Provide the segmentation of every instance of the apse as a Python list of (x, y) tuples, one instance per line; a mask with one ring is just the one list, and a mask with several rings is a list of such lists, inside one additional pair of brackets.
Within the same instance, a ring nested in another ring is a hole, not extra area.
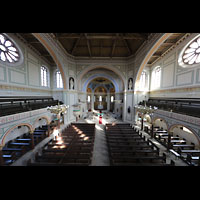
[(94, 109), (95, 110), (102, 110), (113, 111), (114, 107), (115, 90), (115, 86), (114, 85), (110, 80), (103, 77), (98, 77), (89, 82), (89, 83), (87, 87), (87, 102), (88, 110)]

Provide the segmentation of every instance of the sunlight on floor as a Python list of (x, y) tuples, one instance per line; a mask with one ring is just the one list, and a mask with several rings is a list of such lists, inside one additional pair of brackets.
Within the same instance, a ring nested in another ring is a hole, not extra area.
[(98, 130), (102, 130), (103, 132), (103, 130), (97, 123), (95, 126)]

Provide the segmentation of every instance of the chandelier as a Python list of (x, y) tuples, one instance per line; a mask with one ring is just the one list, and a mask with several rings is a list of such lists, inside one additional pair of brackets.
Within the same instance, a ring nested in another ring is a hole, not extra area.
[(69, 105), (66, 106), (65, 104), (60, 105), (58, 102), (58, 105), (49, 107), (47, 107), (47, 110), (51, 112), (52, 113), (56, 114), (60, 116), (61, 113), (64, 114), (68, 113), (67, 112), (68, 107), (69, 109)]
[(150, 114), (150, 115), (154, 113), (154, 111), (158, 108), (156, 107), (152, 108), (151, 106), (149, 107), (144, 106), (140, 105), (136, 105), (135, 107), (137, 111), (138, 111), (144, 115), (146, 114)]

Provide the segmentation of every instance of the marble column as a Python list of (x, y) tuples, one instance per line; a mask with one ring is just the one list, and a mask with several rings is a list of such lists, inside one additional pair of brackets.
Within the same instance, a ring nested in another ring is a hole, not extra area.
[(110, 98), (110, 93), (107, 93), (107, 111), (110, 111), (110, 100), (111, 96)]
[(94, 92), (92, 92), (91, 97), (91, 109), (93, 112), (94, 108)]

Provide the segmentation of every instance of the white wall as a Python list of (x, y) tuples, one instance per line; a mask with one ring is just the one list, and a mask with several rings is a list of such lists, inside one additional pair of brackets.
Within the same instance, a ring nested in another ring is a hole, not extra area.
[(51, 66), (47, 63), (20, 40), (13, 34), (8, 34), (17, 44), (21, 50), (24, 58), (23, 62), (18, 66), (17, 67), (9, 66), (6, 63), (0, 62), (0, 96), (41, 96), (39, 95), (46, 96), (51, 96), (50, 87), (43, 87), (41, 86), (40, 75), (40, 66), (45, 65), (49, 70)]
[(200, 64), (194, 67), (192, 67), (184, 68), (180, 66), (178, 61), (181, 50), (184, 48), (187, 43), (191, 41), (191, 39), (195, 37), (198, 34), (192, 34), (187, 38), (174, 49), (163, 57), (163, 58), (156, 62), (151, 68), (151, 74), (153, 70), (156, 66), (161, 66), (161, 82), (160, 87), (154, 89), (151, 84), (150, 89), (150, 97), (200, 97)]
[(191, 142), (194, 143), (196, 148), (199, 147), (199, 143), (196, 137), (193, 133), (184, 131), (185, 130), (180, 129), (180, 127), (176, 126), (178, 127), (176, 127), (172, 129), (173, 135), (176, 135), (174, 136), (178, 135), (181, 139), (184, 138), (186, 139), (187, 143), (187, 144), (191, 144)]

